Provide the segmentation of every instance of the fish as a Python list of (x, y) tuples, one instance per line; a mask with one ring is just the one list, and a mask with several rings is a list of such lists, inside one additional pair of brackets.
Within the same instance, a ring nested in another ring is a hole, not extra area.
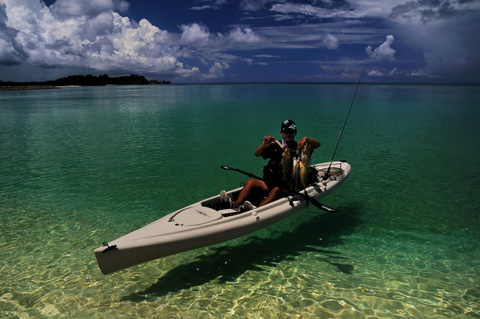
[(301, 166), (300, 167), (300, 185), (301, 189), (303, 189), (305, 188), (307, 184), (308, 174), (308, 168), (309, 166), (302, 162)]
[(310, 162), (312, 151), (311, 145), (305, 144), (298, 150), (297, 156), (293, 162), (293, 187), (296, 192), (303, 189), (307, 186), (308, 178), (308, 169), (310, 165)]
[(290, 148), (286, 148), (283, 153), (282, 156), (282, 162), (281, 160), (282, 167), (282, 171), (283, 175), (282, 179), (288, 186), (291, 180), (292, 160), (292, 156)]
[(293, 162), (293, 170), (292, 179), (293, 187), (292, 187), (294, 191), (298, 191), (302, 189), (301, 180), (301, 174), (300, 176), (301, 169), (303, 165), (299, 158), (295, 158)]
[(302, 188), (305, 188), (307, 185), (308, 177), (308, 173), (310, 165), (311, 155), (313, 150), (309, 144), (305, 144), (300, 153), (302, 163), (304, 164), (301, 169), (300, 174), (301, 178)]

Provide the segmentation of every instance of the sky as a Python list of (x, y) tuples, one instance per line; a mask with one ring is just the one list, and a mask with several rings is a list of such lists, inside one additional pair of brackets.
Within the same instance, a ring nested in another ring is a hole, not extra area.
[(70, 75), (85, 74), (117, 76), (135, 74), (158, 80), (167, 80), (173, 83), (249, 82), (356, 82), (363, 70), (363, 82), (414, 82), (480, 83), (480, 0), (211, 0), (0, 0), (0, 81), (47, 81)]

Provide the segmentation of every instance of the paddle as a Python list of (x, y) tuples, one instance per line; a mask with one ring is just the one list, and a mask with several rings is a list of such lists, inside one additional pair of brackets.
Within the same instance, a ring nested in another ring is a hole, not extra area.
[[(329, 207), (319, 202), (305, 193), (303, 193), (292, 191), (285, 190), (282, 186), (273, 184), (282, 189), (284, 192), (302, 196), (315, 206), (320, 209), (329, 212), (338, 212), (333, 208)], [(230, 170), (238, 172), (246, 175), (252, 178), (258, 179), (263, 181), (266, 182), (264, 179), (257, 176), (251, 173), (249, 173), (239, 169), (235, 169), (224, 165), (220, 167), (225, 170)], [(271, 182), (267, 182), (271, 184), (272, 184)]]

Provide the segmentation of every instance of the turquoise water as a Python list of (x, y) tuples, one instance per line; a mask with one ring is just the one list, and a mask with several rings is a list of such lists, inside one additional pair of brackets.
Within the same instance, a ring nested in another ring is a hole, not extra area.
[(108, 276), (101, 275), (92, 251), (103, 242), (115, 239), (181, 207), (240, 185), (245, 176), (219, 169), (222, 164), (261, 174), (264, 161), (252, 155), (264, 135), (278, 136), (280, 122), (289, 117), (297, 122), (300, 136), (310, 136), (322, 141), (322, 147), (313, 154), (312, 162), (329, 162), (354, 92), (355, 85), (283, 84), (247, 84), (239, 85), (182, 85), (81, 88), (0, 93), (0, 317), (11, 318), (388, 318), (480, 318), (480, 104), (479, 86), (361, 85), (335, 159), (349, 160), (353, 172), (343, 186), (323, 201), (341, 212), (329, 215), (313, 207), (271, 227), (242, 238), (146, 263)]

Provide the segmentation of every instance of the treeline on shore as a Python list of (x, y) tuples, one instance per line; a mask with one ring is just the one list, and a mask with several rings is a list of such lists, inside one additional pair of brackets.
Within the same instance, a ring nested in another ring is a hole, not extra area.
[(61, 78), (52, 81), (38, 82), (6, 82), (0, 81), (0, 86), (9, 87), (26, 87), (30, 86), (45, 87), (54, 86), (52, 87), (63, 86), (95, 86), (118, 85), (137, 85), (160, 84), (170, 84), (170, 81), (147, 80), (144, 76), (134, 75), (133, 74), (128, 76), (112, 77), (105, 75), (96, 76), (92, 75), (75, 75)]

